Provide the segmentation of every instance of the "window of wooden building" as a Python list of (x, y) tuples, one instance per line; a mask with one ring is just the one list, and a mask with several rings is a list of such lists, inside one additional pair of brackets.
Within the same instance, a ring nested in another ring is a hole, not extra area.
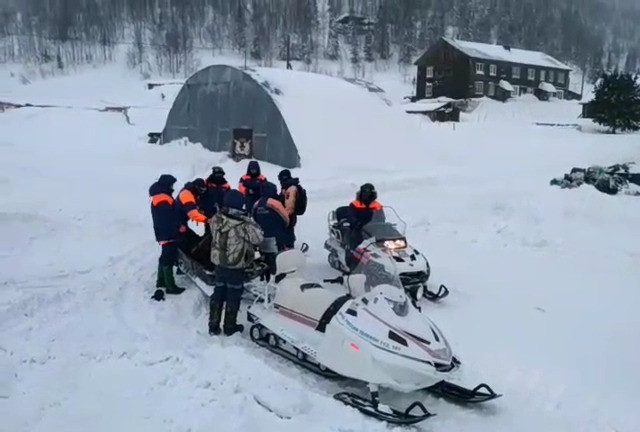
[(519, 66), (513, 66), (512, 69), (512, 77), (518, 79), (520, 78), (520, 72), (521, 70)]
[(478, 95), (484, 95), (484, 82), (482, 81), (476, 81), (475, 84), (475, 94)]
[(433, 78), (434, 74), (434, 66), (427, 66), (426, 71), (426, 77), (429, 78)]
[(491, 64), (490, 67), (490, 76), (496, 76), (497, 74), (497, 65), (493, 64)]
[(535, 81), (536, 77), (536, 70), (533, 68), (528, 68), (528, 80)]
[(484, 68), (485, 64), (484, 63), (476, 62), (475, 64), (475, 68), (476, 74), (484, 74)]

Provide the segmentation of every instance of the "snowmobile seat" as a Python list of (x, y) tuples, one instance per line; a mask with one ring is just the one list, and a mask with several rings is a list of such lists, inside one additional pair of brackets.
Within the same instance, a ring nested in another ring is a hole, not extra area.
[(336, 222), (333, 224), (333, 228), (340, 233), (340, 237), (338, 239), (341, 243), (345, 244), (347, 239), (349, 238), (350, 230), (350, 225), (348, 221), (349, 210), (349, 206), (340, 206), (335, 211), (335, 218)]
[(347, 206), (340, 206), (342, 207), (338, 207), (335, 211), (336, 220), (338, 224), (342, 224), (342, 223), (347, 221), (348, 219), (349, 211), (349, 207)]
[(315, 330), (322, 333), (325, 333), (326, 328), (331, 320), (348, 300), (353, 299), (349, 294), (336, 298), (334, 302), (325, 310), (317, 324)]

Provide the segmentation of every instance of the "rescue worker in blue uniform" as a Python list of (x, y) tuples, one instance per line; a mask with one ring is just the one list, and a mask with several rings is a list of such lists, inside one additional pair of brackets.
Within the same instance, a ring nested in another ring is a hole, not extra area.
[(157, 300), (164, 300), (164, 293), (160, 288), (164, 288), (167, 294), (181, 294), (185, 289), (176, 285), (173, 273), (173, 268), (177, 261), (178, 247), (177, 243), (180, 223), (175, 201), (172, 195), (174, 191), (173, 186), (177, 179), (169, 174), (163, 174), (149, 189), (149, 195), (151, 199), (151, 212), (155, 238), (161, 246), (161, 254), (158, 263), (156, 286), (157, 290), (153, 298)]

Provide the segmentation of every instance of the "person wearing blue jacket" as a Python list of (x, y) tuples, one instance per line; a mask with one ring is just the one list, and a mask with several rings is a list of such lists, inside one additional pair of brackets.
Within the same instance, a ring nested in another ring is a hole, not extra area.
[(276, 185), (267, 181), (262, 185), (260, 198), (255, 204), (253, 208), (252, 215), (254, 219), (262, 229), (264, 234), (264, 238), (259, 248), (260, 252), (265, 258), (269, 271), (264, 275), (267, 281), (270, 282), (270, 276), (275, 274), (276, 270), (275, 266), (278, 249), (278, 245), (283, 242), (290, 219), (288, 214), (283, 204), (278, 198), (278, 193)]
[[(207, 191), (199, 198), (198, 206), (203, 212), (207, 218), (211, 218), (223, 207), (224, 197), (225, 195), (231, 188), (225, 177), (225, 172), (220, 166), (213, 166), (212, 172), (206, 180)], [(209, 224), (205, 224), (205, 235), (210, 235), (210, 229)]]
[(241, 177), (239, 182), (238, 189), (245, 198), (245, 208), (249, 214), (252, 210), (255, 203), (260, 197), (260, 192), (262, 184), (267, 181), (267, 178), (261, 174), (261, 169), (258, 161), (251, 160), (248, 165), (246, 174)]
[[(162, 249), (158, 262), (156, 289), (165, 288), (166, 294), (181, 294), (185, 288), (178, 287), (175, 282), (173, 272), (173, 266), (177, 263), (178, 247), (177, 242), (179, 233), (180, 221), (175, 201), (172, 195), (174, 191), (173, 186), (177, 180), (171, 174), (163, 174), (149, 189), (149, 195), (151, 199), (151, 212), (155, 237)], [(161, 292), (156, 291), (153, 297), (159, 300), (164, 298)]]

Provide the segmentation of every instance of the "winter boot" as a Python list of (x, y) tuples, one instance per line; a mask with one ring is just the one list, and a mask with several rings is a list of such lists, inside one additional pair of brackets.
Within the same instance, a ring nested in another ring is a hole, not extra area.
[(242, 289), (230, 289), (228, 290), (223, 329), (226, 336), (230, 336), (238, 332), (243, 332), (244, 326), (240, 324), (237, 324), (237, 317), (239, 309), (242, 292)]
[(156, 288), (164, 288), (167, 286), (166, 285), (163, 272), (163, 267), (161, 263), (159, 263), (158, 266), (157, 273)]
[(176, 285), (173, 273), (173, 266), (163, 266), (163, 273), (166, 289), (165, 289), (167, 294), (178, 295), (184, 292), (185, 289)]
[(210, 306), (208, 327), (209, 329), (209, 335), (219, 335), (221, 332), (220, 323), (222, 315), (223, 304), (212, 296), (210, 300), (209, 308)]

